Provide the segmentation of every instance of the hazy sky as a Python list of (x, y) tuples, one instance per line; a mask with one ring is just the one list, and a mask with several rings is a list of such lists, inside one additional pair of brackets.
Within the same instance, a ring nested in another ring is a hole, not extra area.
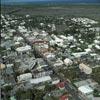
[(87, 2), (93, 2), (100, 3), (100, 0), (1, 0), (1, 2), (6, 2), (4, 3), (11, 2), (24, 2), (37, 1), (62, 1), (75, 2), (84, 2), (82, 3)]

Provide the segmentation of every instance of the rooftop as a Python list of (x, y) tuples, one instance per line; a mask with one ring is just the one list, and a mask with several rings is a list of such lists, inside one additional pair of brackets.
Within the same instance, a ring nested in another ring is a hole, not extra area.
[(81, 86), (77, 89), (80, 91), (85, 94), (92, 93), (93, 91), (93, 89), (87, 85), (83, 85), (85, 86)]
[(49, 76), (45, 76), (43, 77), (38, 78), (34, 79), (31, 79), (30, 82), (32, 84), (39, 84), (39, 83), (51, 80), (51, 77)]

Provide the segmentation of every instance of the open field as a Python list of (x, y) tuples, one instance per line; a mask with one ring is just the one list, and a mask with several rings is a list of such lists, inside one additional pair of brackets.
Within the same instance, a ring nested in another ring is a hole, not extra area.
[(15, 14), (22, 15), (26, 14), (35, 15), (41, 15), (56, 16), (70, 16), (68, 17), (73, 16), (80, 17), (80, 16), (84, 17), (88, 17), (93, 19), (98, 20), (100, 21), (100, 5), (72, 5), (56, 6), (42, 6), (26, 5), (21, 5), (23, 6), (19, 5), (20, 6), (15, 5), (13, 6), (2, 6), (1, 8), (1, 12), (4, 13), (8, 13), (14, 10), (17, 11), (13, 13)]

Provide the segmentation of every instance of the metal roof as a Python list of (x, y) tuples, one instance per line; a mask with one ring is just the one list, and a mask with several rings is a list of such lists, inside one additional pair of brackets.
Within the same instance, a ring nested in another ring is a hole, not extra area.
[(43, 77), (38, 78), (34, 79), (31, 79), (30, 82), (32, 84), (39, 84), (39, 83), (51, 80), (51, 77), (49, 76), (45, 76)]
[(85, 86), (81, 86), (77, 89), (80, 91), (85, 94), (92, 93), (93, 91), (93, 89), (89, 86), (87, 85), (83, 85)]

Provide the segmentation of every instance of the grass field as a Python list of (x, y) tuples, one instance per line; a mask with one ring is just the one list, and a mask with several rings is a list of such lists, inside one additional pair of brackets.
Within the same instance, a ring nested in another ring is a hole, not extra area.
[(14, 10), (19, 10), (13, 13), (15, 14), (22, 15), (28, 14), (31, 15), (37, 15), (52, 16), (65, 16), (74, 17), (72, 16), (79, 17), (86, 17), (100, 21), (100, 5), (67, 5), (59, 6), (61, 5), (51, 6), (44, 6), (36, 5), (38, 6), (34, 5), (36, 6), (32, 5), (16, 5), (12, 6), (1, 6), (1, 11), (2, 13), (6, 13), (10, 12)]

